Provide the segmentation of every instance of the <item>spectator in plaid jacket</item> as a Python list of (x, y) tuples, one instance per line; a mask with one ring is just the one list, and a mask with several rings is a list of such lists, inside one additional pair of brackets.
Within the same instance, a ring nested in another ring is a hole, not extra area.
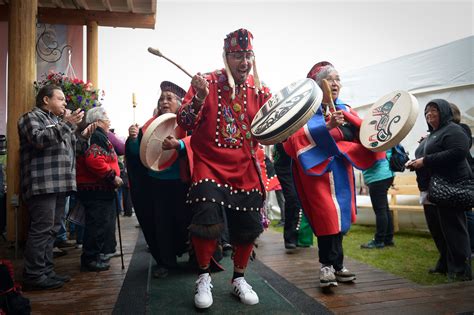
[(75, 135), (76, 125), (82, 120), (84, 113), (79, 109), (73, 112), (66, 109), (65, 96), (59, 86), (47, 85), (40, 89), (36, 98), (36, 107), (22, 116), (18, 122), (18, 129), (20, 141), (20, 158), (22, 199), (26, 202), (30, 218), (30, 222), (24, 257), (24, 289), (51, 289), (60, 287), (71, 278), (66, 275), (62, 276), (55, 273), (53, 261), (53, 246), (56, 234), (60, 227), (60, 220), (64, 212), (66, 194), (76, 190), (75, 157), (75, 148), (76, 139)]

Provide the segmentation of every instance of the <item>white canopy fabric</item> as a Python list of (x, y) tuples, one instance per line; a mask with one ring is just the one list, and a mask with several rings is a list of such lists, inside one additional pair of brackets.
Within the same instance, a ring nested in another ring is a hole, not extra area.
[(426, 134), (427, 126), (424, 118), (423, 109), (430, 100), (437, 98), (442, 98), (456, 104), (461, 110), (463, 122), (474, 128), (474, 35), (441, 46), (408, 55), (357, 70), (341, 73), (343, 87), (340, 98), (357, 110), (362, 117), (372, 104), (381, 97), (395, 90), (404, 90), (410, 92), (417, 98), (420, 109), (416, 124), (409, 134), (401, 143), (412, 153), (417, 146), (417, 141), (421, 136)]

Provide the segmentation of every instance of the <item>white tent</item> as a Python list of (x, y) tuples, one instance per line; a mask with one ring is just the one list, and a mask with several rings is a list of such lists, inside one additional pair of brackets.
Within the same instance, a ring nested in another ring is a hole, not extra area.
[(474, 35), (441, 46), (408, 55), (357, 70), (341, 74), (343, 86), (341, 93), (341, 98), (356, 109), (362, 117), (374, 102), (384, 95), (396, 90), (404, 90), (413, 94), (418, 100), (420, 111), (415, 125), (410, 133), (401, 143), (412, 153), (417, 146), (417, 141), (421, 136), (426, 134), (427, 126), (424, 119), (423, 110), (428, 101), (437, 98), (442, 98), (456, 104), (461, 110), (463, 122), (474, 128)]
[[(384, 95), (396, 90), (405, 90), (414, 95), (418, 101), (420, 110), (416, 123), (412, 130), (402, 143), (410, 153), (410, 157), (414, 159), (414, 152), (421, 136), (428, 133), (423, 111), (426, 104), (432, 99), (443, 98), (459, 106), (462, 114), (462, 121), (474, 129), (474, 35), (441, 46), (404, 56), (357, 70), (341, 73), (343, 87), (341, 91), (341, 99), (351, 105), (363, 117), (372, 104)], [(425, 223), (423, 215), (419, 213), (414, 214), (410, 213), (405, 217), (405, 213), (401, 213), (400, 224), (419, 227), (424, 227)], [(374, 224), (373, 210), (362, 209), (358, 216), (358, 222), (365, 224)], [(272, 193), (269, 202), (269, 215), (276, 219), (278, 208), (275, 197)], [(358, 203), (370, 203), (367, 196), (358, 196)], [(362, 178), (358, 175), (358, 181)]]

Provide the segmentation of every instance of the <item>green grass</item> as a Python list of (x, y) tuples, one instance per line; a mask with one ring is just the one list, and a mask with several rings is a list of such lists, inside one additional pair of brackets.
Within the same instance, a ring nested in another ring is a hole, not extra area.
[(442, 275), (433, 275), (426, 272), (434, 266), (438, 258), (438, 253), (430, 234), (426, 232), (421, 232), (410, 230), (402, 230), (396, 233), (394, 240), (396, 247), (386, 247), (382, 249), (361, 249), (360, 245), (367, 242), (373, 238), (375, 227), (370, 227), (357, 225), (353, 225), (343, 241), (344, 253), (347, 256), (377, 268), (408, 279), (419, 284), (428, 285), (438, 284), (446, 282), (446, 277)]
[[(430, 234), (426, 232), (415, 231), (411, 230), (402, 230), (396, 233), (394, 239), (396, 247), (386, 247), (382, 249), (361, 249), (360, 245), (369, 241), (373, 238), (374, 232), (374, 227), (370, 227), (358, 225), (353, 225), (343, 241), (344, 255), (351, 258), (377, 268), (405, 278), (422, 285), (432, 285), (446, 283), (446, 276), (428, 274), (428, 269), (434, 266), (438, 258), (438, 253)], [(283, 232), (283, 228), (279, 227), (275, 227), (276, 221), (272, 223), (272, 229), (279, 232)], [(314, 244), (318, 244), (315, 238)]]

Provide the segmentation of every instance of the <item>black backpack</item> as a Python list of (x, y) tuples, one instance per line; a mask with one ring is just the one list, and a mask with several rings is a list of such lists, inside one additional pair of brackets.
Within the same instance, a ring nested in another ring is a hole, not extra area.
[(391, 150), (392, 154), (390, 158), (389, 163), (390, 169), (394, 172), (403, 172), (405, 169), (405, 163), (409, 161), (409, 154), (401, 144), (399, 144), (391, 148)]
[(22, 294), (20, 286), (14, 282), (13, 276), (13, 266), (10, 261), (6, 260), (0, 259), (0, 313), (19, 315), (29, 315), (31, 312), (31, 305), (29, 299), (25, 298)]

